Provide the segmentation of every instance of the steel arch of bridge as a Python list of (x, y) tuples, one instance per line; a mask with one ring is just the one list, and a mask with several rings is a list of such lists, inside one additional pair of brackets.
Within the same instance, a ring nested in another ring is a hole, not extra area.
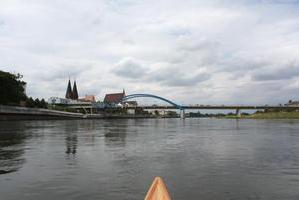
[(150, 94), (130, 94), (132, 95), (128, 95), (122, 98), (122, 101), (125, 101), (130, 99), (137, 98), (145, 97), (158, 99), (166, 102), (170, 104), (178, 109), (183, 110), (184, 108), (184, 107), (175, 103), (174, 102), (159, 96), (154, 95)]

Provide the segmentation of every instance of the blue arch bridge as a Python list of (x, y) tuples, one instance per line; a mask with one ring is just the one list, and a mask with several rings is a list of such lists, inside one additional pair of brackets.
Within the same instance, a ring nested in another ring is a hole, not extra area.
[[(159, 106), (155, 105), (149, 106), (136, 106), (131, 108), (153, 109), (161, 110), (164, 109), (176, 109), (180, 110), (180, 114), (181, 118), (185, 118), (185, 110), (189, 110), (193, 109), (198, 110), (204, 109), (205, 110), (211, 109), (220, 110), (228, 109), (226, 110), (236, 110), (236, 115), (240, 117), (240, 110), (257, 110), (274, 109), (287, 110), (291, 109), (295, 109), (299, 110), (299, 106), (292, 106), (292, 107), (285, 105), (276, 105), (272, 106), (266, 105), (216, 105), (182, 105), (175, 103), (175, 102), (157, 95), (149, 94), (129, 94), (131, 95), (124, 96), (121, 100), (121, 102), (125, 102), (131, 99), (140, 98), (151, 98), (158, 99), (165, 102), (169, 104), (169, 106)], [(108, 108), (104, 105), (93, 104), (91, 105), (74, 105), (71, 107), (78, 108), (90, 109), (97, 108)]]
[(162, 97), (156, 95), (150, 94), (130, 94), (132, 95), (128, 95), (124, 97), (123, 96), (122, 102), (124, 102), (131, 99), (138, 98), (144, 98), (144, 97), (148, 98), (152, 98), (161, 100), (168, 103), (175, 108), (180, 110), (180, 117), (183, 118), (185, 117), (185, 110), (184, 106), (178, 105), (180, 104), (175, 103), (172, 101)]

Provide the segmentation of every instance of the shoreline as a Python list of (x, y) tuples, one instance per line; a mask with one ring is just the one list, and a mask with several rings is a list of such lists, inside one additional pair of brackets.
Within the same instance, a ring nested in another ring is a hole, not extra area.
[(156, 118), (160, 118), (154, 116), (138, 114), (137, 115), (123, 114), (90, 114), (74, 113), (47, 109), (31, 108), (12, 106), (6, 106), (0, 105), (0, 121), (4, 121), (25, 120), (65, 120), (84, 119), (82, 120), (91, 119), (133, 119)]
[[(12, 106), (6, 106), (0, 105), (0, 121), (28, 120), (61, 120), (84, 119), (147, 119), (145, 118), (153, 119), (176, 118), (180, 117), (166, 117), (147, 115), (138, 114), (134, 115), (128, 114), (90, 114), (74, 113), (47, 109), (31, 108)], [(293, 111), (289, 112), (270, 112), (256, 113), (248, 115), (242, 115), (239, 117), (235, 115), (230, 115), (222, 117), (212, 117), (210, 118), (227, 119), (299, 119), (299, 112)], [(185, 117), (188, 118), (204, 118), (202, 117)]]
[(240, 117), (233, 115), (235, 116), (226, 116), (223, 118), (230, 119), (299, 119), (299, 112), (293, 111), (289, 112), (270, 112), (256, 113), (248, 115), (241, 115)]

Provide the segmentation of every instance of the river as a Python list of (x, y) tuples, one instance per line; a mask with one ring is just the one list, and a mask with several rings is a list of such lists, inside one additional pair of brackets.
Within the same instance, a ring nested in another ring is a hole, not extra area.
[(154, 177), (162, 176), (173, 199), (178, 200), (210, 200), (271, 199), (292, 200), (299, 199), (299, 120), (241, 120), (219, 119), (188, 119), (184, 120), (176, 119), (123, 119), (119, 120), (79, 120), (57, 121), (12, 121), (0, 122), (0, 200), (50, 200), (54, 199), (73, 200), (139, 200), (143, 199)]

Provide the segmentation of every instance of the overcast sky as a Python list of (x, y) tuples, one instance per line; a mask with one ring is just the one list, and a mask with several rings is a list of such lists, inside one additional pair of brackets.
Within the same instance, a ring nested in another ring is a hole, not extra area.
[(99, 99), (103, 99), (105, 93), (121, 92), (124, 87), (127, 93), (149, 93), (163, 96), (179, 103), (218, 104), (271, 104), (284, 103), (290, 99), (299, 99), (299, 1), (293, 0), (129, 0), (0, 0), (0, 70), (22, 73), (27, 84), (27, 95), (36, 97), (64, 96), (69, 76), (77, 81), (79, 95), (94, 94)]

